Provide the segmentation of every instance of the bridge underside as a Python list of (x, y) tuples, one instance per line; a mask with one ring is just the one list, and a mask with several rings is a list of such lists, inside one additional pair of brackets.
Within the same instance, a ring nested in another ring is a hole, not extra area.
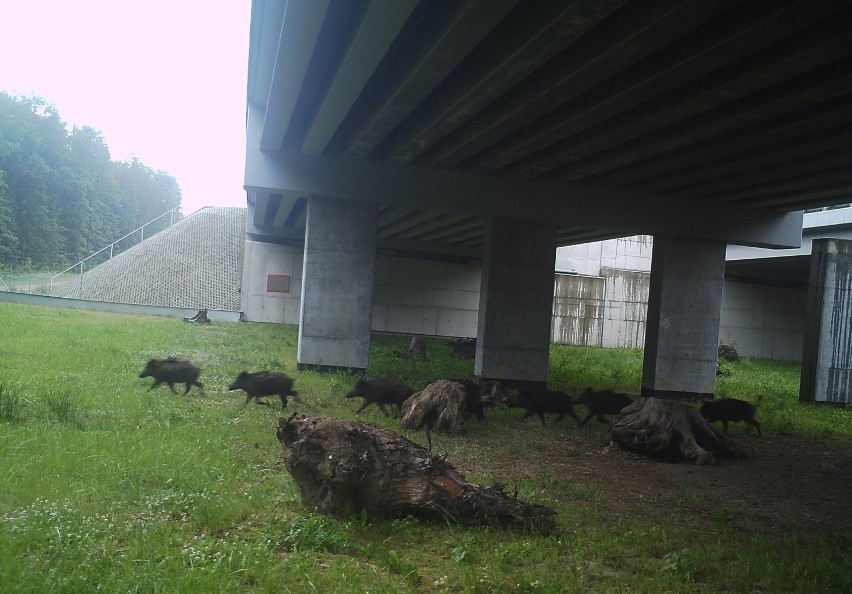
[[(483, 263), (479, 336), (489, 338), (489, 347), (478, 352), (477, 369), (517, 370), (504, 372), (506, 379), (543, 380), (541, 361), (530, 361), (524, 327), (539, 327), (544, 299), (529, 297), (525, 286), (542, 292), (538, 258), (557, 246), (642, 233), (652, 235), (670, 248), (658, 257), (655, 252), (651, 303), (665, 317), (653, 339), (663, 349), (672, 336), (688, 334), (689, 325), (719, 326), (718, 298), (725, 244), (796, 249), (801, 240), (802, 209), (850, 201), (852, 155), (852, 4), (832, 1), (577, 0), (563, 3), (480, 0), (254, 0), (249, 65), (246, 185), (249, 205), (248, 235), (254, 240), (305, 245), (305, 260), (316, 257), (305, 238), (312, 212), (334, 217), (327, 205), (347, 201), (374, 214), (332, 222), (341, 245), (362, 246), (371, 236), (379, 253)], [(706, 385), (715, 371), (705, 343), (676, 356), (697, 361), (698, 385)], [(504, 279), (495, 249), (501, 243), (512, 245), (529, 259), (513, 258), (514, 279)], [(689, 392), (689, 381), (655, 367), (668, 386), (642, 382), (649, 391)], [(332, 335), (363, 346), (363, 335), (344, 318), (327, 325)], [(510, 322), (505, 315), (488, 318), (488, 307), (510, 303), (516, 315)], [(337, 294), (304, 278), (303, 295)], [(699, 267), (705, 277), (685, 281), (684, 269)], [(710, 290), (695, 313), (694, 290)], [(679, 256), (678, 249), (703, 254), (699, 261)], [(671, 323), (684, 325), (682, 334), (671, 334)]]

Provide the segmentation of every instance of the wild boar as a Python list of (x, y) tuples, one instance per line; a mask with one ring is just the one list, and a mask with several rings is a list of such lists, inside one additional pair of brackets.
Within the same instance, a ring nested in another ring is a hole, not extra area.
[(599, 422), (606, 422), (605, 415), (616, 415), (620, 413), (623, 408), (633, 403), (633, 399), (627, 395), (609, 390), (594, 391), (592, 388), (587, 388), (573, 403), (585, 405), (588, 409), (588, 415), (578, 426), (582, 426), (593, 417), (596, 417)]
[(563, 419), (566, 415), (570, 416), (579, 424), (580, 420), (574, 412), (571, 397), (563, 392), (551, 390), (519, 390), (516, 395), (511, 401), (511, 406), (523, 408), (527, 410), (524, 419), (536, 413), (545, 425), (544, 413), (558, 413), (558, 417), (553, 422), (557, 422)]
[(484, 420), (484, 408), (479, 383), (473, 380), (457, 379), (450, 379), (449, 381), (460, 384), (464, 387), (465, 393), (465, 407), (468, 413), (475, 415), (478, 421)]
[(372, 380), (360, 379), (352, 390), (346, 394), (345, 398), (360, 397), (364, 398), (364, 402), (354, 414), (358, 414), (371, 404), (376, 403), (385, 415), (390, 416), (384, 405), (391, 404), (396, 406), (398, 415), (403, 402), (413, 394), (414, 390), (405, 383), (389, 380)]
[[(761, 437), (761, 426), (755, 418), (757, 406), (748, 402), (733, 398), (724, 398), (702, 404), (700, 408), (700, 414), (710, 423), (716, 421), (722, 421), (724, 431), (728, 432), (728, 422), (743, 421), (749, 425), (756, 428), (758, 436)], [(757, 405), (762, 400), (762, 396), (758, 398)]]
[(163, 383), (167, 383), (172, 392), (177, 394), (173, 383), (184, 383), (186, 387), (184, 394), (188, 393), (192, 386), (197, 386), (203, 395), (204, 393), (203, 385), (197, 380), (202, 370), (188, 361), (182, 361), (171, 357), (164, 360), (151, 359), (139, 375), (140, 378), (153, 377), (155, 382), (149, 387), (149, 391)]
[(248, 372), (243, 370), (227, 389), (231, 391), (242, 389), (247, 394), (244, 406), (254, 397), (258, 404), (269, 405), (266, 401), (260, 399), (266, 396), (276, 395), (280, 398), (283, 410), (287, 407), (287, 396), (292, 396), (300, 402), (297, 392), (292, 389), (294, 379), (281, 372), (269, 371)]

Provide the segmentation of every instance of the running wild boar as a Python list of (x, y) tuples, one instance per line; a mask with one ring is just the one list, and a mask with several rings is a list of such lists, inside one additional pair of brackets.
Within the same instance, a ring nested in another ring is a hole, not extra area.
[(171, 357), (164, 360), (151, 359), (139, 375), (140, 378), (153, 377), (155, 382), (149, 387), (149, 391), (163, 383), (167, 383), (172, 392), (177, 394), (173, 383), (184, 383), (186, 387), (184, 394), (188, 393), (192, 386), (197, 386), (204, 395), (203, 385), (197, 380), (202, 370), (188, 361), (182, 361)]
[[(700, 411), (701, 415), (710, 423), (716, 421), (722, 421), (724, 431), (728, 432), (728, 422), (742, 421), (751, 426), (756, 428), (758, 436), (761, 436), (761, 427), (759, 423), (755, 418), (756, 410), (756, 406), (748, 402), (742, 400), (731, 398), (725, 398), (701, 404)], [(762, 399), (762, 395), (758, 398), (757, 405)]]
[(570, 416), (579, 424), (580, 420), (573, 410), (571, 397), (561, 391), (547, 390), (519, 390), (516, 395), (511, 401), (511, 406), (523, 408), (527, 410), (524, 419), (536, 413), (545, 425), (544, 413), (558, 413), (558, 417), (553, 422), (557, 422), (563, 419), (566, 415)]
[(287, 405), (287, 397), (292, 396), (300, 402), (297, 392), (292, 389), (294, 379), (281, 372), (269, 371), (248, 372), (243, 370), (236, 378), (229, 387), (229, 391), (244, 389), (247, 395), (244, 406), (253, 398), (257, 403), (270, 406), (265, 400), (260, 399), (264, 397), (276, 395), (280, 398), (283, 411)]
[(608, 390), (595, 391), (591, 388), (587, 388), (574, 402), (576, 404), (581, 404), (586, 406), (588, 410), (588, 415), (578, 426), (582, 426), (594, 416), (600, 422), (606, 422), (605, 415), (616, 415), (620, 413), (623, 408), (633, 403), (633, 401), (628, 395)]
[(482, 401), (480, 386), (478, 382), (472, 380), (458, 379), (450, 379), (449, 381), (460, 384), (464, 387), (465, 393), (465, 407), (468, 413), (475, 415), (478, 421), (484, 420), (484, 405)]
[(371, 404), (376, 404), (386, 416), (390, 416), (384, 405), (391, 404), (396, 406), (398, 415), (403, 402), (413, 394), (414, 390), (404, 383), (390, 380), (372, 380), (360, 379), (352, 390), (346, 394), (345, 398), (361, 397), (365, 400), (362, 405), (354, 414), (358, 414)]

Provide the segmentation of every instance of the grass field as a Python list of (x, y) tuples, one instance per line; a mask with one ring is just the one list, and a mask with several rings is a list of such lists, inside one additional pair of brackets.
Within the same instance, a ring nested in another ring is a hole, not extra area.
[[(227, 393), (228, 383), (242, 370), (274, 369), (292, 374), (304, 404), (289, 406), (306, 413), (352, 418), (359, 402), (342, 398), (355, 380), (345, 373), (321, 374), (296, 372), (297, 327), (259, 324), (187, 324), (178, 320), (80, 312), (0, 303), (0, 591), (5, 592), (531, 592), (785, 592), (852, 591), (849, 532), (823, 529), (781, 534), (733, 521), (720, 509), (706, 530), (681, 510), (647, 517), (608, 504), (608, 492), (596, 482), (565, 476), (547, 466), (533, 474), (522, 471), (524, 459), (545, 456), (572, 435), (603, 448), (607, 441), (605, 426), (594, 423), (579, 430), (569, 423), (541, 425), (536, 419), (521, 420), (519, 411), (492, 411), (483, 423), (471, 423), (466, 437), (435, 436), (435, 448), (473, 482), (497, 481), (518, 488), (519, 497), (557, 509), (560, 531), (548, 536), (421, 522), (413, 519), (329, 518), (305, 508), (283, 463), (284, 451), (274, 435), (281, 411), (252, 404), (243, 408), (243, 392)], [(744, 359), (718, 380), (717, 393), (751, 399), (762, 393), (760, 418), (767, 436), (793, 434), (852, 444), (852, 418), (846, 409), (797, 403), (799, 365)], [(553, 346), (550, 385), (573, 393), (587, 386), (639, 392), (642, 351)], [(454, 358), (446, 344), (430, 340), (427, 362), (396, 360), (391, 353), (408, 345), (404, 337), (375, 338), (368, 375), (405, 380), (417, 389), (438, 378), (472, 376), (473, 362)], [(173, 395), (165, 385), (148, 392), (151, 380), (137, 377), (148, 358), (183, 357), (202, 367), (206, 394)], [(360, 418), (399, 432), (399, 422), (369, 406)], [(422, 444), (422, 433), (403, 433)]]

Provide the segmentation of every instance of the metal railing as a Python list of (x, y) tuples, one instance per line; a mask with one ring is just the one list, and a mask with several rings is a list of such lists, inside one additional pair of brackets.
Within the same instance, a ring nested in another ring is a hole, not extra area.
[(86, 262), (100, 255), (109, 250), (109, 256), (107, 260), (113, 258), (114, 247), (124, 240), (138, 233), (139, 235), (139, 243), (143, 242), (145, 238), (145, 228), (159, 221), (169, 215), (169, 223), (167, 228), (174, 224), (174, 212), (180, 210), (181, 206), (177, 206), (134, 230), (62, 271), (52, 276), (49, 280), (49, 292), (53, 293), (53, 283), (55, 279), (63, 275), (76, 268), (79, 268), (80, 284), (80, 292), (82, 296), (83, 275)]

